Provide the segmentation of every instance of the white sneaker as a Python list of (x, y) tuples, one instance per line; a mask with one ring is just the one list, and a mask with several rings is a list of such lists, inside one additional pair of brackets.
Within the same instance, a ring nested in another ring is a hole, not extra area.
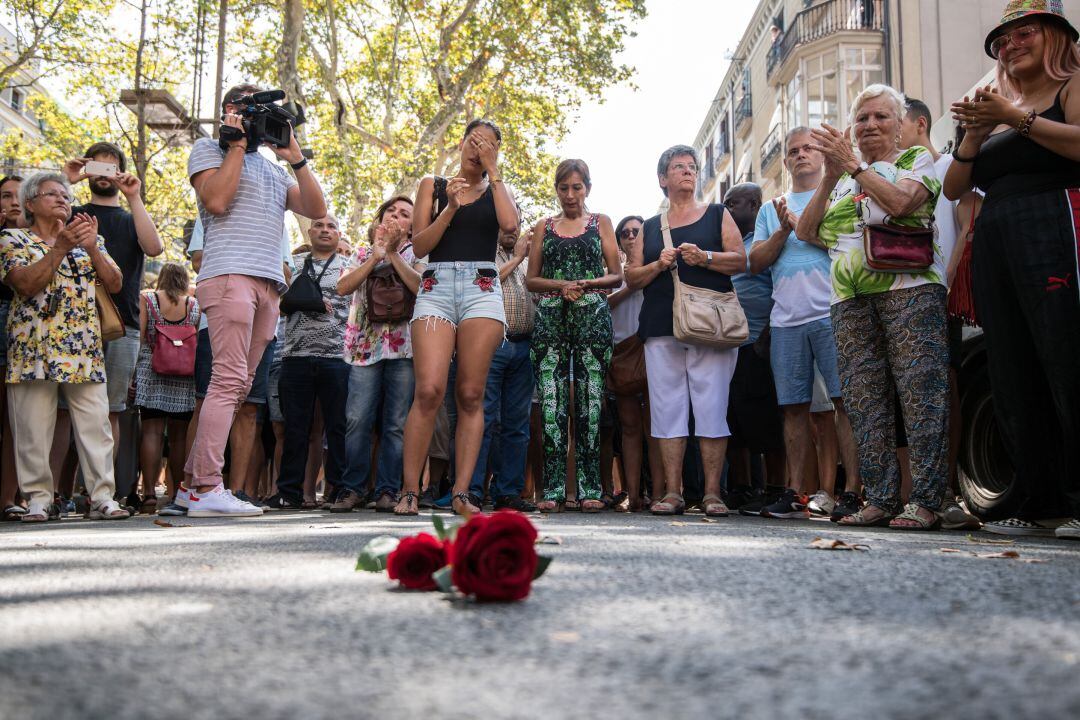
[(1059, 526), (1055, 530), (1055, 535), (1057, 538), (1080, 539), (1080, 519), (1073, 519)]
[(175, 498), (173, 502), (177, 505), (185, 509), (189, 509), (189, 500), (191, 493), (190, 489), (181, 484), (178, 489)]
[(835, 501), (829, 494), (819, 490), (809, 499), (808, 508), (814, 515), (830, 516), (835, 506)]
[(188, 517), (254, 517), (263, 515), (262, 509), (238, 499), (228, 490), (219, 485), (209, 491), (204, 493), (191, 492), (189, 496)]

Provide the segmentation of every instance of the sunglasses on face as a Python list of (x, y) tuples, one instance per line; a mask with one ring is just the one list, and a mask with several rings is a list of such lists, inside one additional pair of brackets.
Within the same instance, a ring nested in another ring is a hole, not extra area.
[(619, 234), (619, 238), (622, 240), (626, 240), (637, 237), (639, 233), (639, 228), (627, 228), (622, 230)]
[(1029, 45), (1033, 39), (1035, 35), (1041, 32), (1041, 28), (1038, 25), (1032, 24), (1020, 27), (999, 36), (992, 41), (990, 47), (991, 53), (995, 59), (999, 57), (1001, 53), (1010, 44), (1015, 47), (1023, 47)]

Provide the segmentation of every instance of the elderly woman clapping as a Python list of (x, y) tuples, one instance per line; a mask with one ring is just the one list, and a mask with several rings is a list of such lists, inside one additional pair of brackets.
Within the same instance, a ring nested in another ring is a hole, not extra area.
[(80, 462), (90, 497), (89, 519), (121, 519), (129, 517), (113, 498), (115, 487), (112, 458), (113, 439), (109, 421), (102, 342), (96, 310), (96, 280), (104, 292), (119, 292), (123, 275), (106, 251), (94, 218), (80, 214), (68, 224), (71, 213), (71, 188), (61, 174), (45, 172), (31, 177), (20, 188), (20, 199), (28, 225), (26, 230), (5, 230), (0, 241), (0, 268), (4, 282), (15, 291), (7, 327), (9, 346), (7, 380), (16, 453), (17, 474), (22, 492), (30, 497), (22, 522), (41, 522), (59, 516), (52, 506), (53, 480), (48, 460), (55, 423), (58, 392), (62, 392), (71, 410)]
[[(852, 126), (846, 135), (827, 125), (812, 131), (816, 148), (826, 156), (826, 176), (798, 222), (796, 237), (828, 249), (832, 260), (832, 318), (844, 398), (859, 445), (860, 467), (869, 505), (840, 522), (849, 525), (883, 525), (901, 529), (930, 529), (936, 526), (947, 482), (948, 353), (946, 331), (945, 262), (933, 232), (933, 214), (940, 187), (929, 150), (920, 146), (901, 151), (898, 146), (905, 97), (889, 86), (870, 85), (856, 97), (850, 119)], [(901, 509), (899, 466), (895, 452), (895, 398), (898, 391), (909, 442), (913, 484), (909, 502)], [(898, 244), (923, 250), (907, 258), (890, 253)], [(857, 157), (850, 140), (852, 132), (861, 158)]]

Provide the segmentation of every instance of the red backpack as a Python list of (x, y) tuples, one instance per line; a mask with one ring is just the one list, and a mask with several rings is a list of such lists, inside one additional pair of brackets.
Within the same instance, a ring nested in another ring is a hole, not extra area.
[(158, 311), (156, 293), (152, 299), (148, 292), (147, 307), (150, 313), (155, 332), (154, 340), (151, 346), (151, 368), (156, 374), (168, 376), (191, 377), (194, 373), (198, 328), (190, 322), (190, 297), (185, 302), (185, 320), (180, 323), (170, 323), (164, 320)]

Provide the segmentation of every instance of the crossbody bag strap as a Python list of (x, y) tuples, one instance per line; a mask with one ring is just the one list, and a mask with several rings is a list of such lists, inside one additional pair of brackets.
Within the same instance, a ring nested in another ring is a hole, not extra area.
[[(321, 280), (334, 260), (334, 256), (333, 255), (326, 260), (322, 269), (318, 276), (315, 279), (315, 284), (321, 288)], [(309, 254), (307, 261), (308, 263), (312, 263), (312, 273), (314, 273), (313, 262)]]
[[(661, 214), (661, 229), (664, 245), (666, 249), (674, 249), (674, 247), (670, 231), (668, 214), (666, 211)], [(679, 278), (677, 270), (678, 264), (677, 258), (669, 270), (676, 287), (679, 283)]]

